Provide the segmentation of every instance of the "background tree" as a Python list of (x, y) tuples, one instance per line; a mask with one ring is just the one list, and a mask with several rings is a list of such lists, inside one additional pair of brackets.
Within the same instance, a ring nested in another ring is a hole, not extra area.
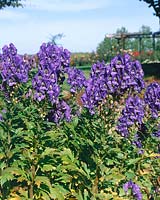
[(105, 37), (103, 41), (99, 43), (98, 48), (97, 46), (97, 51), (98, 57), (100, 61), (104, 60), (108, 62), (112, 55), (113, 50), (114, 51), (117, 51), (117, 40), (113, 38), (111, 38)]
[(2, 9), (6, 7), (18, 7), (22, 6), (22, 2), (21, 4), (22, 0), (0, 0), (0, 9)]
[[(119, 40), (118, 44), (119, 42), (118, 46), (119, 44), (119, 48), (117, 49), (129, 49), (132, 47), (130, 45), (131, 43), (129, 39), (125, 38), (125, 40), (121, 39), (122, 40)], [(128, 33), (128, 31), (125, 27), (121, 26), (123, 27), (117, 29), (116, 32), (117, 35), (121, 35), (122, 39), (124, 37), (122, 36)]]
[(59, 40), (63, 38), (64, 36), (64, 34), (63, 33), (59, 33), (55, 35), (51, 35), (49, 41), (50, 42), (55, 45), (58, 45), (57, 40)]
[(160, 0), (141, 0), (139, 1), (143, 1), (149, 4), (150, 5), (148, 6), (153, 8), (155, 12), (154, 15), (156, 15), (159, 19), (159, 27), (160, 25)]
[[(141, 50), (145, 52), (146, 51), (148, 51), (152, 49), (152, 38), (146, 38), (146, 36), (144, 36), (144, 38), (142, 40), (142, 45)], [(152, 32), (151, 27), (144, 25), (143, 24), (139, 30), (139, 32), (145, 34), (150, 34), (148, 33)]]
[[(97, 53), (100, 61), (101, 60), (106, 60), (104, 61), (109, 62), (112, 57), (119, 51), (119, 46), (117, 40), (117, 39), (111, 37), (113, 36), (108, 35), (109, 36), (105, 37), (103, 41), (99, 43), (99, 44), (97, 48)], [(128, 31), (125, 27), (121, 27), (116, 30), (116, 34), (123, 34), (128, 32)], [(121, 44), (120, 45), (121, 47)]]
[[(120, 39), (118, 44), (118, 39), (113, 38), (112, 35), (108, 35), (108, 36), (104, 38), (104, 40), (100, 43), (99, 44), (97, 48), (97, 52), (99, 60), (104, 60), (107, 62), (109, 62), (111, 58), (124, 48), (125, 50), (129, 51), (131, 50), (133, 54), (133, 55), (143, 57), (142, 60), (146, 60), (146, 56), (152, 56), (153, 52), (152, 53), (153, 48), (152, 43), (152, 38), (148, 38), (144, 36), (141, 41), (141, 49), (140, 47), (139, 38), (127, 38), (125, 39), (125, 43), (124, 47), (121, 39)], [(138, 32), (141, 33), (147, 33), (145, 34), (152, 32), (152, 31), (150, 27), (145, 25), (142, 25), (139, 30)], [(124, 34), (128, 33), (128, 30), (124, 27), (120, 27), (122, 28), (118, 28), (115, 34), (120, 36)], [(160, 48), (160, 39), (156, 38), (155, 43), (155, 45), (157, 53), (156, 52), (157, 56)], [(141, 56), (140, 54), (141, 51)]]
[(116, 34), (123, 34), (128, 33), (128, 31), (125, 27), (121, 26), (123, 27), (117, 29), (116, 32)]

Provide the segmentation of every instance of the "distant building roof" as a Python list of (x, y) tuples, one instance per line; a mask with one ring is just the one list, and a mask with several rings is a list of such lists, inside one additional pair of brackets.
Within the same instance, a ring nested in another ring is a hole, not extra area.
[(136, 32), (132, 33), (127, 33), (113, 34), (106, 34), (106, 36), (104, 37), (109, 38), (113, 38), (117, 39), (126, 38), (143, 38), (144, 35), (145, 39), (147, 36), (149, 38), (154, 36), (157, 35), (158, 36), (159, 35), (160, 37), (160, 31), (156, 32), (152, 32), (154, 33), (151, 32), (147, 33)]

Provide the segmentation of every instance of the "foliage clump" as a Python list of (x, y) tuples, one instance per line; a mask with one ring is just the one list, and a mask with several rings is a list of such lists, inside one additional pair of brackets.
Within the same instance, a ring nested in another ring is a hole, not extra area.
[(160, 143), (159, 139), (160, 109), (160, 83), (152, 83), (146, 87), (143, 78), (144, 74), (140, 62), (132, 59), (128, 54), (115, 56), (108, 65), (99, 61), (92, 65), (90, 76), (88, 80), (81, 71), (71, 66), (70, 52), (51, 43), (43, 43), (35, 59), (20, 56), (13, 44), (3, 47), (0, 57), (0, 175), (0, 199), (43, 199), (48, 200), (53, 199), (57, 200), (70, 199), (84, 200), (111, 199), (160, 199), (160, 185), (159, 181), (160, 165)]

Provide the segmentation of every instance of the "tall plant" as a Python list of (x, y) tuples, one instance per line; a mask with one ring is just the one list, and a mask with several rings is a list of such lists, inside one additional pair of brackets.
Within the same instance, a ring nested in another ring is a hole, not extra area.
[[(53, 199), (57, 200), (70, 199), (84, 200), (111, 199), (139, 199), (160, 198), (159, 175), (160, 171), (159, 152), (159, 135), (160, 87), (159, 83), (152, 83), (146, 87), (143, 78), (144, 74), (140, 62), (132, 59), (128, 54), (115, 56), (107, 66), (104, 62), (96, 62), (91, 68), (90, 76), (87, 80), (82, 71), (70, 66), (70, 51), (49, 43), (43, 43), (37, 55), (38, 60), (33, 64), (32, 60), (18, 54), (14, 45), (4, 46), (0, 58), (0, 100), (0, 196), (1, 200), (10, 199), (33, 199), (38, 200), (43, 199), (48, 200)], [(66, 84), (69, 90), (66, 91)]]

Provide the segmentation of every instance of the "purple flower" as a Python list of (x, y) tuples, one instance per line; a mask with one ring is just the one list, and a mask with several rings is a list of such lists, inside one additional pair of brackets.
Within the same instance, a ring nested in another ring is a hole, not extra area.
[(3, 120), (3, 117), (1, 113), (0, 114), (0, 122), (4, 121)]
[(151, 111), (153, 119), (154, 118), (158, 118), (158, 113), (160, 110), (160, 84), (158, 83), (151, 83), (147, 88), (146, 90), (144, 99), (146, 104), (148, 105)]
[(49, 112), (48, 119), (50, 121), (52, 121), (56, 123), (57, 124), (62, 120), (64, 119), (69, 122), (71, 119), (71, 109), (68, 104), (64, 101), (63, 100), (58, 102), (53, 106), (55, 106), (54, 109), (53, 109)]
[(13, 44), (12, 43), (8, 46), (5, 46), (2, 48), (1, 61), (2, 62), (1, 65), (2, 66), (1, 73), (3, 83), (7, 83), (9, 86), (13, 86), (17, 83), (24, 83), (28, 81), (28, 78), (29, 66), (23, 59), (23, 57), (17, 54), (17, 50)]
[(131, 192), (134, 198), (138, 200), (142, 200), (142, 195), (140, 189), (140, 188), (137, 184), (133, 183), (131, 180), (129, 181), (123, 185), (123, 188), (126, 194), (127, 194), (129, 189), (131, 189)]
[(160, 123), (158, 126), (158, 130), (153, 133), (152, 135), (155, 137), (160, 138)]
[(107, 88), (105, 82), (106, 70), (106, 66), (104, 62), (98, 62), (92, 66), (91, 71), (90, 78), (86, 81), (85, 86), (85, 91), (81, 98), (83, 103), (84, 107), (88, 108), (91, 114), (94, 114), (95, 110), (95, 107), (97, 107), (99, 103), (100, 102), (106, 97), (107, 93)]
[(67, 72), (68, 76), (67, 83), (71, 86), (70, 90), (72, 93), (76, 93), (79, 90), (83, 88), (83, 86), (85, 86), (86, 79), (83, 72), (81, 70), (74, 68), (70, 68), (72, 67), (68, 68)]
[(52, 105), (58, 101), (58, 99), (60, 92), (60, 87), (56, 84), (49, 83), (51, 84), (48, 86), (48, 88), (47, 93), (49, 97), (49, 99), (52, 104)]
[(23, 56), (24, 61), (29, 65), (30, 69), (32, 68), (36, 68), (37, 65), (36, 60), (36, 56), (34, 55), (31, 56), (26, 54)]
[(118, 127), (117, 127), (119, 132), (120, 132), (122, 136), (127, 137), (129, 136), (129, 130), (128, 132), (129, 127), (130, 127), (137, 122), (139, 123), (137, 124), (142, 124), (142, 120), (144, 116), (144, 104), (143, 100), (142, 100), (137, 96), (133, 97), (129, 97), (126, 101), (126, 105), (124, 109), (122, 111), (122, 116), (119, 118), (118, 123)]
[(40, 50), (38, 54), (37, 55), (39, 60), (38, 71), (32, 81), (32, 85), (35, 92), (34, 97), (36, 100), (40, 101), (46, 98), (52, 103), (52, 105), (58, 101), (58, 98), (60, 93), (60, 89), (59, 84), (63, 83), (65, 76), (64, 78), (64, 73), (67, 67), (68, 68), (69, 68), (70, 58), (70, 52), (67, 50), (57, 46), (50, 43), (46, 44), (47, 43), (43, 43), (40, 48)]
[(142, 143), (140, 138), (138, 134), (135, 134), (133, 142), (132, 141), (133, 145), (134, 145), (138, 148), (140, 148), (138, 149), (142, 148)]
[(104, 62), (98, 62), (92, 65), (91, 72), (89, 80), (87, 80), (85, 92), (83, 96), (82, 97), (82, 101), (84, 105), (84, 106), (88, 108), (90, 112), (94, 113), (94, 110), (99, 104), (101, 102), (105, 99), (107, 94), (116, 95), (122, 95), (127, 92), (129, 93), (130, 92), (139, 93), (144, 87), (145, 86), (143, 78), (144, 75), (141, 64), (137, 61), (132, 61), (129, 55), (125, 54), (124, 56), (117, 56), (112, 59), (110, 64), (106, 66)]
[(0, 122), (4, 121), (3, 117), (3, 113), (4, 114), (7, 112), (6, 109), (2, 109), (0, 115)]
[(144, 152), (145, 151), (141, 148), (144, 147), (142, 145), (142, 141), (138, 133), (136, 134), (135, 134), (132, 144), (137, 147), (138, 151), (138, 154), (143, 154)]
[(47, 66), (49, 70), (54, 71), (59, 71), (59, 72), (64, 70), (65, 68), (69, 67), (70, 61), (70, 52), (66, 49), (61, 48), (63, 47), (59, 47), (55, 45), (54, 45), (51, 43), (43, 43), (40, 48), (40, 50), (37, 55), (39, 59), (40, 64), (39, 68), (42, 69), (46, 66)]
[(127, 54), (126, 54), (123, 56), (119, 55), (113, 58), (108, 68), (110, 68), (109, 72), (107, 77), (109, 77), (108, 81), (108, 85), (109, 89), (112, 85), (112, 90), (109, 92), (114, 93), (123, 94), (126, 90), (130, 90), (134, 91), (139, 92), (144, 88), (144, 82), (143, 77), (144, 75), (141, 64), (140, 65), (139, 61), (132, 61), (129, 55)]
[(38, 92), (36, 91), (34, 95), (34, 99), (39, 101), (39, 102), (43, 100), (44, 98), (45, 100), (45, 94), (44, 94), (40, 92)]

